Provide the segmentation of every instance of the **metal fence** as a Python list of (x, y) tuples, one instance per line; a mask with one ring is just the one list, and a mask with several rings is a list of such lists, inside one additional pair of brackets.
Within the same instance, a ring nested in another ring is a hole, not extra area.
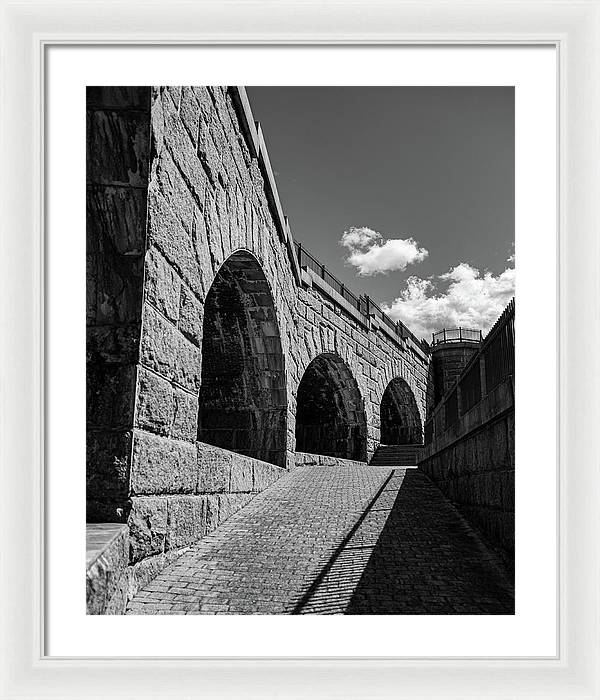
[(432, 346), (434, 346), (442, 343), (463, 342), (482, 342), (482, 334), (480, 330), (464, 328), (459, 327), (454, 329), (444, 329), (441, 331), (432, 334)]
[(367, 295), (357, 296), (352, 292), (341, 282), (319, 261), (299, 243), (295, 241), (295, 245), (299, 266), (308, 268), (324, 281), (367, 319), (368, 317), (373, 316), (381, 320), (383, 324), (402, 339), (411, 338), (415, 343), (427, 352), (428, 348), (426, 341), (420, 341), (402, 322), (393, 320)]
[(513, 299), (486, 337), (484, 344), (484, 355), (486, 386), (487, 393), (509, 376), (514, 375), (515, 359), (515, 343), (514, 326), (515, 308)]
[(459, 383), (461, 398), (461, 402), (460, 411), (461, 415), (465, 413), (476, 405), (481, 399), (481, 381), (480, 364), (477, 359), (465, 372)]
[(328, 269), (298, 243), (295, 243), (299, 266), (309, 268), (330, 286), (351, 305), (358, 310), (361, 314), (366, 315), (366, 304), (334, 276), (327, 270)]

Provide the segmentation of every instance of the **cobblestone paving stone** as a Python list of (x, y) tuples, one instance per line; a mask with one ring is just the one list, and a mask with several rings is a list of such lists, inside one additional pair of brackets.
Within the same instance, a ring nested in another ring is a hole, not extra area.
[(340, 550), (305, 596), (298, 611), (307, 614), (511, 614), (514, 610), (514, 587), (502, 565), (432, 482), (418, 469), (396, 469), (373, 505), (349, 535)]
[(512, 587), (482, 543), (429, 479), (417, 470), (343, 466), (327, 467), (301, 467), (284, 476), (162, 572), (129, 603), (128, 614), (282, 614), (489, 613), (512, 612)]

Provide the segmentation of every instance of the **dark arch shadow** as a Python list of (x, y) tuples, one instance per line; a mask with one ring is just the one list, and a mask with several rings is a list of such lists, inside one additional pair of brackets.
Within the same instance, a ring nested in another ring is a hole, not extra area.
[(248, 251), (237, 251), (225, 261), (215, 278), (207, 296), (204, 309), (201, 382), (198, 418), (198, 440), (285, 467), (286, 453), (287, 398), (283, 355), (273, 296), (259, 262)]
[(337, 355), (330, 353), (318, 355), (308, 366), (298, 387), (296, 422), (296, 451), (362, 461), (366, 461), (367, 451), (367, 432), (364, 405), (358, 385), (346, 363)]
[(380, 442), (385, 445), (423, 444), (422, 422), (414, 394), (406, 381), (400, 378), (395, 378), (389, 382), (384, 392), (380, 407)]

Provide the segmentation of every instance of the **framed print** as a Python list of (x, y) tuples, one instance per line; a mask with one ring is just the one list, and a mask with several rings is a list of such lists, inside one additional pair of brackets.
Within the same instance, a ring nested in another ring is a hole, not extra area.
[(574, 3), (336, 3), (191, 3), (105, 6), (95, 3), (3, 4), (2, 383), (2, 697), (379, 697), (599, 698), (597, 458), (593, 437), (598, 415), (597, 165), (598, 161), (598, 2)]

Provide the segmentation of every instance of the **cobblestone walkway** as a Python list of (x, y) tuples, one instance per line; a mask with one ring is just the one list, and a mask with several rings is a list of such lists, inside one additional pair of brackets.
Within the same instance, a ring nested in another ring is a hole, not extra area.
[(246, 614), (250, 613), (291, 614), (451, 614), (512, 613), (513, 605), (512, 586), (480, 540), (427, 477), (417, 470), (370, 467), (304, 467), (288, 473), (171, 565), (139, 593), (129, 605), (128, 614)]

